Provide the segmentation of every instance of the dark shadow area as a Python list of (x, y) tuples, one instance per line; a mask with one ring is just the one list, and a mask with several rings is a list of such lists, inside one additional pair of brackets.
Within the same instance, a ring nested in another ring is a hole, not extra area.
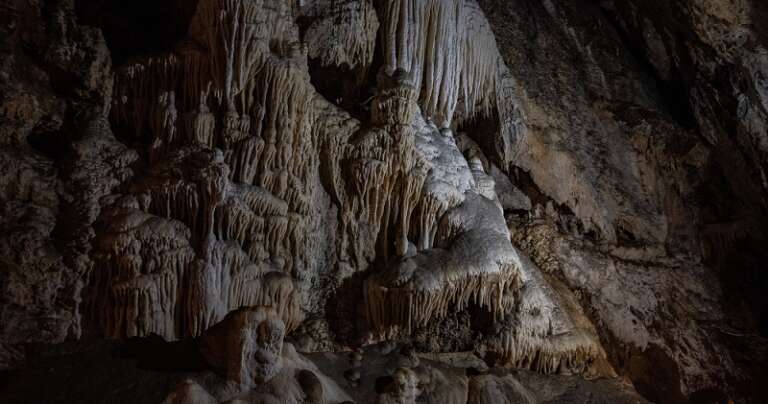
[(494, 113), (486, 117), (478, 116), (466, 120), (459, 125), (458, 132), (463, 132), (479, 146), (485, 156), (500, 168), (504, 168), (501, 163), (503, 156), (499, 156), (499, 150), (504, 150), (503, 145), (498, 145), (502, 140), (500, 134), (500, 128), (498, 116), (494, 108)]
[[(363, 122), (368, 122), (370, 115), (370, 103), (375, 94), (377, 74), (383, 65), (383, 52), (381, 48), (381, 40), (377, 37), (370, 67), (360, 66), (351, 67), (345, 64), (340, 66), (332, 65), (323, 65), (322, 60), (308, 58), (310, 81), (313, 86), (325, 99), (341, 108), (357, 119)], [(302, 38), (311, 24), (304, 19), (299, 18), (297, 22)]]
[(196, 8), (197, 0), (80, 0), (75, 3), (80, 23), (101, 28), (111, 52), (114, 66), (118, 66), (134, 57), (159, 53), (172, 49), (177, 42), (186, 35), (190, 21)]
[(136, 360), (138, 369), (174, 372), (204, 371), (208, 368), (198, 350), (196, 340), (190, 339), (171, 342), (167, 342), (157, 335), (152, 335), (145, 338), (130, 338), (121, 345), (115, 348), (114, 353), (116, 357)]
[(729, 398), (722, 392), (715, 389), (705, 389), (696, 392), (691, 395), (688, 404), (729, 404)]
[(679, 383), (680, 377), (677, 365), (663, 350), (654, 345), (650, 345), (645, 351), (633, 349), (628, 358), (625, 369), (636, 389), (642, 396), (654, 403), (661, 404), (671, 404), (686, 403), (685, 397), (680, 390)]
[(18, 370), (0, 370), (0, 391), (1, 391), (9, 387), (11, 383), (18, 373)]
[(363, 292), (363, 286), (365, 278), (371, 274), (367, 270), (366, 272), (356, 273), (345, 279), (343, 283), (339, 286), (327, 300), (325, 308), (326, 318), (330, 329), (336, 340), (354, 346), (359, 343), (367, 325), (364, 323), (365, 315), (365, 306)]
[[(612, 25), (613, 29), (628, 52), (644, 73), (650, 77), (655, 90), (661, 97), (657, 100), (660, 104), (677, 124), (686, 129), (692, 129), (699, 126), (689, 99), (689, 92), (692, 85), (690, 78), (695, 77), (692, 67), (683, 72), (678, 64), (672, 65), (667, 79), (663, 78), (661, 74), (648, 58), (643, 43), (645, 39), (639, 31), (628, 32), (623, 24), (619, 23), (615, 14), (608, 12), (603, 12), (604, 19)], [(662, 3), (656, 4), (647, 1), (647, 7), (654, 9), (653, 15), (659, 16), (673, 14), (672, 7)], [(683, 52), (678, 59), (679, 64), (683, 66), (692, 66), (688, 56)], [(616, 13), (620, 15), (628, 10), (616, 6)], [(673, 35), (677, 33), (676, 29), (672, 31)], [(680, 21), (684, 21), (681, 16)]]
[(383, 394), (387, 392), (390, 387), (394, 382), (393, 376), (382, 376), (375, 379), (375, 392), (378, 394)]
[(45, 128), (36, 128), (27, 138), (27, 143), (34, 149), (49, 159), (55, 161), (59, 161), (68, 154), (70, 147), (70, 141), (61, 131), (55, 130), (49, 130)]
[(367, 120), (370, 114), (370, 101), (374, 94), (372, 89), (376, 86), (369, 85), (368, 81), (370, 76), (369, 72), (373, 69), (351, 68), (346, 65), (339, 66), (323, 65), (318, 59), (308, 59), (311, 84), (325, 99), (343, 109), (355, 118), (362, 121)]
[(768, 24), (764, 23), (768, 20), (768, 2), (764, 1), (751, 1), (752, 9), (752, 13), (751, 20), (753, 23), (751, 28), (754, 29), (758, 36), (759, 40), (763, 43), (768, 43)]
[(62, 404), (76, 402), (81, 404), (102, 403), (119, 404), (160, 403), (179, 382), (190, 375), (201, 370), (196, 354), (189, 348), (192, 342), (166, 343), (157, 337), (123, 342), (103, 340), (81, 341), (51, 346), (29, 347), (30, 358), (26, 366), (11, 372), (0, 373), (0, 401), (4, 404), (26, 404), (31, 403)]

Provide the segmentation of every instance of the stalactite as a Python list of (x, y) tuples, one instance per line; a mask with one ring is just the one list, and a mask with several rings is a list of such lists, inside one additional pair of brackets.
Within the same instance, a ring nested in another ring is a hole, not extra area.
[(223, 132), (224, 147), (228, 147), (233, 144), (238, 142), (246, 138), (250, 135), (250, 128), (251, 122), (249, 116), (244, 114), (242, 116), (233, 110), (229, 110), (226, 115), (224, 122), (224, 134)]
[[(118, 72), (113, 118), (142, 135), (148, 128), (151, 133), (148, 172), (129, 187), (146, 213), (185, 223), (194, 253), (188, 260), (187, 276), (176, 278), (175, 299), (186, 299), (184, 310), (169, 309), (167, 304), (154, 308), (176, 327), (173, 333), (163, 331), (167, 339), (198, 334), (240, 305), (274, 305), (291, 329), (296, 326), (302, 314), (290, 276), (296, 264), (307, 265), (304, 256), (310, 242), (304, 231), (317, 219), (310, 216), (317, 191), (313, 188), (318, 165), (318, 136), (332, 129), (314, 130), (314, 111), (318, 98), (308, 81), (306, 48), (299, 40), (299, 31), (294, 21), (295, 6), (288, 2), (269, 3), (264, 1), (202, 0), (197, 3), (187, 38), (169, 54), (136, 62)], [(121, 280), (115, 311), (152, 310), (159, 301), (148, 301), (148, 296), (163, 296), (172, 277), (148, 277), (134, 271)], [(110, 328), (131, 327), (134, 335), (145, 335), (161, 326), (127, 325), (129, 316), (123, 314)], [(113, 264), (106, 264), (99, 272), (110, 283)], [(355, 51), (369, 63), (373, 53), (362, 48)], [(375, 25), (375, 18), (368, 9), (366, 16)], [(135, 307), (136, 301), (144, 301), (142, 310)], [(267, 269), (277, 262), (279, 272)]]
[(207, 104), (209, 93), (209, 89), (200, 93), (199, 103), (197, 109), (186, 114), (184, 116), (186, 133), (190, 136), (190, 141), (194, 144), (209, 148), (214, 147), (215, 137), (215, 132), (216, 122), (214, 114), (210, 111)]
[(271, 216), (267, 218), (267, 222), (265, 238), (265, 242), (268, 248), (268, 250), (271, 254), (276, 256), (280, 254), (284, 239), (286, 235), (288, 226), (288, 219), (283, 216)]
[(567, 334), (558, 336), (534, 335), (528, 334), (524, 322), (518, 325), (522, 330), (504, 333), (496, 348), (503, 354), (504, 361), (515, 368), (528, 369), (547, 374), (568, 373), (582, 374), (588, 371), (590, 367), (597, 358), (606, 355), (592, 337), (582, 334)]
[(453, 1), (433, 0), (428, 1), (396, 0), (386, 3), (384, 13), (386, 17), (382, 23), (385, 60), (385, 65), (390, 75), (399, 68), (411, 74), (414, 79), (415, 88), (422, 89), (421, 100), (427, 115), (435, 117), (436, 121), (443, 127), (449, 127), (458, 96), (459, 75), (461, 66), (458, 59), (463, 26), (462, 0)]
[[(332, 1), (300, 39), (293, 2), (199, 0), (187, 38), (168, 55), (137, 61), (118, 73), (113, 119), (134, 129), (137, 138), (148, 145), (148, 170), (126, 190), (136, 199), (130, 209), (158, 234), (150, 236), (142, 226), (103, 230), (101, 253), (95, 277), (109, 292), (93, 300), (109, 303), (97, 310), (108, 335), (141, 336), (156, 332), (169, 339), (200, 335), (235, 309), (254, 306), (270, 307), (292, 331), (302, 320), (299, 292), (315, 286), (311, 265), (337, 266), (347, 273), (376, 268), (364, 283), (366, 319), (373, 335), (406, 333), (472, 305), (488, 310), (507, 329), (491, 345), (511, 363), (545, 372), (578, 368), (602, 354), (580, 327), (554, 315), (559, 304), (544, 292), (547, 283), (535, 277), (512, 244), (491, 178), (476, 158), (467, 163), (449, 128), (478, 115), (499, 115), (503, 136), (522, 136), (521, 110), (506, 98), (516, 96), (514, 83), (497, 50), (493, 33), (475, 0), (395, 0), (378, 4), (378, 16), (370, 1)], [(358, 121), (317, 94), (309, 82), (307, 55), (329, 64), (367, 69), (372, 62), (378, 28), (385, 63), (378, 75), (377, 91), (371, 101), (370, 124)], [(323, 197), (338, 206), (339, 245), (330, 254), (318, 239)], [(161, 239), (169, 227), (184, 235), (176, 246)], [(550, 336), (552, 324), (562, 324), (568, 332)]]
[(497, 104), (497, 94), (500, 84), (499, 80), (500, 68), (503, 62), (497, 48), (495, 37), (487, 20), (475, 0), (463, 0), (464, 24), (466, 28), (461, 39), (461, 65), (460, 96), (463, 102), (463, 114), (457, 118), (463, 120), (470, 119), (477, 115), (489, 116), (495, 107), (509, 102), (500, 96)]
[(269, 52), (269, 40), (273, 38), (282, 38), (291, 31), (286, 25), (285, 18), (275, 18), (273, 14), (284, 15), (291, 14), (286, 2), (275, 3), (271, 9), (273, 13), (265, 13), (263, 1), (209, 0), (201, 0), (198, 4), (196, 13), (191, 24), (191, 35), (205, 44), (208, 50), (208, 62), (216, 90), (216, 95), (227, 107), (230, 112), (236, 107), (236, 102), (240, 102), (241, 111), (248, 111), (246, 91), (255, 72), (259, 70)]
[(163, 94), (173, 91), (179, 79), (179, 60), (174, 54), (159, 57), (150, 57), (128, 64), (116, 75), (115, 88), (118, 95), (113, 102), (113, 116), (119, 123), (130, 123), (130, 127), (134, 128), (134, 133), (137, 138), (142, 138), (145, 128), (152, 131), (153, 138), (164, 139), (168, 125), (164, 104), (169, 101)]
[(228, 163), (232, 168), (231, 172), (233, 181), (251, 185), (255, 184), (258, 172), (258, 164), (265, 146), (263, 139), (255, 136), (244, 140), (237, 145), (234, 152), (230, 154), (230, 158)]
[(596, 331), (579, 306), (570, 290), (554, 278), (548, 278), (528, 260), (524, 259), (522, 263), (521, 280), (523, 285), (518, 294), (518, 303), (499, 336), (490, 339), (489, 344), (501, 354), (505, 362), (514, 367), (529, 369), (544, 373), (588, 373), (594, 376), (609, 376), (613, 373), (606, 364), (606, 355), (601, 346)]
[(378, 74), (379, 92), (372, 102), (371, 119), (373, 123), (383, 127), (390, 125), (410, 125), (414, 118), (419, 112), (419, 107), (417, 103), (419, 91), (417, 87), (415, 87), (413, 75), (403, 70), (397, 70), (390, 75), (383, 71)]
[(350, 68), (359, 67), (365, 68), (371, 64), (374, 54), (376, 35), (379, 28), (379, 22), (373, 6), (370, 0), (359, 1), (353, 0), (351, 1), (333, 1), (330, 6), (320, 12), (315, 21), (308, 29), (306, 34), (309, 56), (314, 59), (319, 59), (323, 65), (333, 65), (340, 66), (345, 65)]
[(418, 250), (425, 250), (432, 247), (437, 229), (437, 225), (438, 221), (447, 210), (461, 200), (455, 199), (443, 199), (431, 194), (427, 194), (422, 197), (417, 209), (418, 227)]
[[(490, 116), (495, 108), (502, 133), (505, 160), (515, 155), (514, 144), (525, 132), (519, 103), (510, 100), (519, 99), (514, 81), (510, 77), (496, 47), (495, 38), (485, 17), (474, 0), (440, 0), (421, 2), (404, 0), (389, 3), (381, 9), (384, 50), (386, 57), (385, 71), (391, 74), (399, 70), (410, 76), (425, 114), (433, 119), (440, 128), (447, 127), (455, 120), (460, 122), (471, 119), (477, 115)], [(449, 45), (442, 41), (447, 38), (455, 38)]]
[(154, 112), (154, 116), (150, 123), (151, 130), (155, 137), (150, 148), (150, 161), (156, 161), (168, 151), (169, 146), (173, 144), (176, 140), (177, 132), (177, 123), (178, 113), (175, 104), (175, 93), (172, 91), (161, 93), (158, 98), (158, 105)]
[(400, 194), (399, 221), (396, 232), (396, 244), (395, 253), (399, 256), (404, 256), (407, 251), (409, 242), (408, 237), (412, 214), (418, 205), (422, 191), (423, 186), (427, 176), (423, 166), (418, 166), (413, 169), (400, 178)]
[(366, 306), (368, 310), (368, 319), (374, 333), (388, 333), (394, 328), (403, 328), (409, 332), (414, 327), (421, 326), (445, 316), (449, 310), (460, 310), (471, 302), (488, 309), (498, 319), (515, 307), (514, 293), (520, 286), (520, 264), (518, 256), (502, 235), (495, 235), (482, 230), (473, 230), (456, 239), (450, 250), (432, 249), (406, 259), (384, 272), (375, 274), (366, 280)]
[(196, 336), (223, 319), (226, 314), (241, 307), (263, 306), (272, 308), (279, 314), (290, 330), (294, 329), (302, 319), (298, 295), (290, 275), (275, 270), (268, 264), (251, 262), (249, 255), (241, 249), (237, 243), (216, 241), (210, 245), (209, 261), (199, 261), (192, 273), (187, 299), (189, 305), (186, 312), (189, 335)]
[(138, 210), (136, 201), (127, 198), (103, 212), (100, 220), (105, 227), (104, 232), (109, 237), (103, 237), (99, 245), (92, 283), (99, 285), (98, 294), (91, 303), (90, 310), (92, 316), (102, 322), (106, 334), (113, 337), (142, 336), (155, 333), (169, 339), (176, 339), (179, 335), (181, 324), (175, 314), (176, 306), (182, 302), (179, 295), (180, 287), (184, 282), (188, 268), (194, 257), (194, 252), (189, 244), (190, 233), (181, 223), (153, 216)]
[(257, 186), (237, 185), (233, 185), (233, 194), (235, 194), (254, 212), (259, 216), (270, 215), (277, 215), (284, 216), (288, 214), (289, 210), (289, 204), (266, 190)]

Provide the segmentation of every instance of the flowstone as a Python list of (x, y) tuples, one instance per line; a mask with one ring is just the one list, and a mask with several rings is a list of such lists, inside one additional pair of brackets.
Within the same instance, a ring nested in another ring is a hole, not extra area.
[(450, 403), (586, 401), (639, 402), (633, 388), (653, 402), (764, 402), (765, 334), (768, 161), (767, 30), (762, 26), (768, 7), (758, 0), (552, 2), (521, 0), (209, 0), (154, 2), (0, 1), (0, 371), (0, 402), (25, 402), (281, 402)]
[[(488, 345), (513, 364), (546, 372), (581, 371), (603, 355), (592, 328), (577, 326), (538, 270), (512, 245), (489, 161), (478, 149), (464, 156), (453, 133), (457, 124), (481, 116), (497, 116), (501, 126), (514, 121), (514, 112), (496, 106), (505, 93), (505, 69), (489, 27), (476, 2), (460, 0), (357, 2), (293, 4), (284, 2), (201, 0), (194, 11), (187, 36), (169, 53), (131, 61), (118, 73), (112, 119), (133, 131), (127, 135), (146, 144), (146, 169), (125, 187), (125, 195), (108, 199), (97, 235), (99, 254), (93, 276), (90, 315), (112, 337), (160, 335), (169, 340), (198, 336), (236, 309), (269, 305), (282, 319), (288, 333), (298, 327), (306, 313), (322, 314), (324, 296), (315, 291), (319, 287), (331, 291), (355, 273), (364, 273), (362, 319), (368, 341), (408, 336), (413, 330), (444, 318), (449, 312), (475, 305), (491, 313), (498, 331), (487, 335)], [(370, 122), (359, 122), (322, 98), (309, 82), (307, 54), (327, 65), (370, 66), (373, 59), (372, 35), (379, 30), (384, 58), (370, 110)], [(305, 32), (306, 45), (294, 16), (318, 19)], [(332, 203), (339, 207), (335, 225), (319, 212)], [(344, 20), (344, 25), (328, 24), (329, 19)]]

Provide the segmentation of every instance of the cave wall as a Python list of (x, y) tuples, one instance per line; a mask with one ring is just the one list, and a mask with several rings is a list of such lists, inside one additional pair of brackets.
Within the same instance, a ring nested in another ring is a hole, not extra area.
[[(767, 314), (765, 260), (768, 74), (764, 6), (756, 1), (591, 2), (509, 1), (216, 1), (147, 3), (130, 7), (112, 1), (62, 1), (4, 3), (0, 95), (3, 227), (0, 237), (0, 365), (8, 370), (24, 365), (29, 346), (84, 339), (160, 336), (169, 341), (198, 337), (239, 307), (275, 306), (300, 352), (339, 351), (388, 340), (411, 340), (422, 352), (481, 350), (487, 361), (542, 372), (626, 377), (645, 398), (655, 402), (683, 402), (709, 396), (759, 400)], [(471, 379), (469, 391), (482, 391), (490, 381)]]
[[(765, 312), (765, 276), (760, 264), (764, 255), (754, 247), (765, 240), (765, 204), (760, 145), (766, 134), (764, 126), (764, 35), (759, 27), (762, 6), (738, 2), (672, 2), (668, 4), (603, 2), (598, 5), (585, 3), (515, 2), (507, 7), (491, 1), (481, 3), (501, 45), (500, 49), (524, 94), (527, 122), (526, 138), (517, 140), (509, 174), (543, 193), (542, 204), (550, 203), (559, 234), (570, 233), (564, 240), (542, 225), (521, 220), (523, 227), (516, 236), (539, 265), (560, 271), (568, 284), (585, 292), (585, 297), (600, 320), (618, 340), (636, 346), (650, 344), (674, 358), (671, 372), (689, 380), (681, 385), (684, 395), (706, 389), (710, 376), (736, 382), (765, 372), (746, 364), (744, 357), (765, 355), (761, 348), (743, 350), (746, 345), (758, 346)], [(677, 390), (678, 386), (658, 388), (637, 381), (637, 388), (657, 400), (664, 399), (644, 390)], [(636, 356), (634, 352), (617, 353), (631, 375)], [(701, 372), (713, 360), (735, 374)], [(596, 228), (586, 244), (582, 234)], [(679, 318), (695, 319), (693, 324), (682, 325)]]

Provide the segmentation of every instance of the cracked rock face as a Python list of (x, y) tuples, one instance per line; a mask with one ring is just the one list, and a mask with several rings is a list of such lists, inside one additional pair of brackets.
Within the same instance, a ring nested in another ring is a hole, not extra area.
[(314, 403), (763, 402), (767, 395), (756, 381), (766, 377), (768, 278), (763, 270), (768, 212), (768, 32), (761, 26), (768, 9), (756, 0), (554, 2), (526, 0), (215, 0), (121, 3), (114, 0), (10, 1), (0, 6), (0, 349), (1, 402), (17, 402)]

